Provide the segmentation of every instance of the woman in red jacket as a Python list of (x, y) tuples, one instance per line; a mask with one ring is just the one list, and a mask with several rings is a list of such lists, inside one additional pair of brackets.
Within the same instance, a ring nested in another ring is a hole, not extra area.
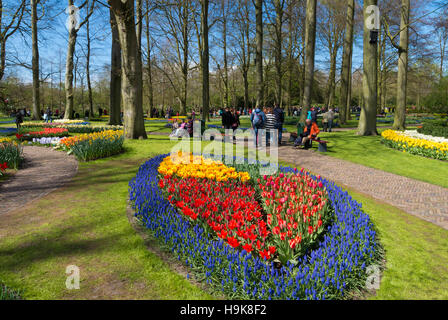
[(319, 128), (318, 128), (317, 124), (310, 119), (306, 119), (306, 124), (304, 130), (296, 140), (294, 146), (297, 147), (303, 146), (307, 148), (311, 147), (310, 139), (315, 139), (320, 132)]

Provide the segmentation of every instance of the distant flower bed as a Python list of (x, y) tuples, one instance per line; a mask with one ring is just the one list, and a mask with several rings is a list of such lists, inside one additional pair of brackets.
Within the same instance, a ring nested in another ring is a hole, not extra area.
[(64, 150), (75, 155), (78, 160), (83, 161), (88, 161), (111, 156), (122, 152), (123, 148), (124, 136), (123, 131), (109, 130), (90, 134), (84, 134), (77, 136), (65, 138), (60, 141), (59, 146)]
[(80, 124), (86, 122), (83, 120), (77, 120), (61, 119), (57, 119), (52, 121), (55, 123), (68, 125), (66, 124)]
[(399, 131), (389, 130), (385, 130), (382, 134), (382, 141), (388, 146), (395, 149), (412, 154), (418, 155), (441, 160), (448, 160), (448, 142), (439, 142), (431, 141), (426, 139), (414, 138), (409, 136), (405, 133)]
[(14, 169), (18, 169), (20, 164), (23, 160), (22, 149), (21, 145), (16, 141), (10, 138), (0, 138), (0, 163), (6, 163), (8, 167)]
[(58, 145), (63, 138), (59, 137), (44, 137), (40, 138), (33, 138), (32, 141), (34, 143), (42, 145), (51, 145), (55, 146)]
[(7, 136), (12, 135), (17, 132), (17, 129), (15, 128), (0, 128), (0, 133), (1, 135), (5, 135)]
[(83, 121), (85, 120), (69, 120), (61, 119), (59, 120), (55, 120), (52, 122), (45, 122), (27, 121), (22, 123), (21, 125), (23, 128), (44, 127), (56, 127), (60, 126), (79, 125), (86, 125), (90, 123)]
[(27, 133), (23, 134), (18, 134), (16, 135), (18, 139), (27, 141), (31, 141), (36, 138), (49, 137), (65, 137), (69, 135), (69, 133), (67, 129), (63, 128), (44, 128), (43, 130), (39, 131), (31, 131)]
[(174, 170), (171, 175), (160, 174), (168, 155), (160, 155), (148, 161), (140, 167), (136, 177), (130, 183), (130, 198), (133, 202), (136, 214), (155, 237), (175, 255), (210, 285), (222, 291), (228, 298), (243, 299), (339, 299), (352, 290), (365, 286), (366, 268), (379, 260), (380, 252), (373, 226), (367, 214), (362, 211), (359, 204), (332, 182), (289, 167), (280, 167), (281, 172), (272, 177), (254, 178), (249, 175), (249, 181), (244, 182), (239, 179), (221, 181), (189, 175), (180, 178)]
[(26, 122), (21, 126), (26, 130), (32, 128), (60, 128), (67, 129), (69, 133), (92, 133), (110, 130), (123, 130), (123, 126), (93, 126), (88, 122), (84, 122), (62, 123)]

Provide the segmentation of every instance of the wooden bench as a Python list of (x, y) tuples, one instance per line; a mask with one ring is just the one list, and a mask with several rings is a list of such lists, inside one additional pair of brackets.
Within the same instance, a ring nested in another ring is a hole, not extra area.
[(310, 141), (314, 141), (319, 143), (318, 150), (320, 152), (327, 152), (327, 144), (329, 143), (328, 141), (320, 140), (320, 138), (313, 138), (315, 139), (311, 139)]

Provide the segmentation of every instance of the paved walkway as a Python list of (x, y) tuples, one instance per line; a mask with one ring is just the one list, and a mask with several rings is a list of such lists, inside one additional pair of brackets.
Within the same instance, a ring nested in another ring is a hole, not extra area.
[(38, 199), (63, 186), (76, 174), (78, 166), (77, 162), (73, 156), (68, 156), (65, 152), (56, 151), (50, 148), (31, 146), (24, 146), (24, 156), (25, 160), (22, 169), (18, 171), (9, 179), (0, 183), (0, 215), (7, 212), (20, 208), (32, 201)]

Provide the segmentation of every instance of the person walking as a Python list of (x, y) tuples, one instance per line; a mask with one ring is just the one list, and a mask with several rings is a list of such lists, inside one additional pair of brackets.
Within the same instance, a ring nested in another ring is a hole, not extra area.
[(48, 123), (48, 122), (52, 123), (53, 119), (52, 118), (52, 112), (49, 107), (46, 110), (45, 115), (46, 113), (46, 121), (44, 122)]
[(283, 126), (285, 118), (285, 114), (283, 109), (278, 106), (280, 105), (276, 105), (276, 106), (273, 112), (274, 112), (276, 122), (275, 127), (278, 131), (278, 143), (279, 147), (282, 143), (282, 140)]
[(318, 112), (316, 108), (314, 107), (312, 108), (311, 109), (311, 114), (310, 114), (312, 122), (317, 124), (317, 116)]
[(22, 115), (18, 110), (15, 114), (15, 119), (16, 117), (15, 121), (17, 129), (17, 131), (19, 131), (21, 127), (21, 123), (23, 123), (23, 117)]
[(234, 142), (236, 140), (235, 133), (235, 132), (240, 125), (240, 117), (239, 112), (235, 109), (233, 109), (232, 112), (232, 124), (233, 134), (233, 138)]
[(332, 132), (332, 128), (335, 116), (335, 113), (333, 109), (331, 108), (330, 108), (327, 114), (329, 115), (327, 115), (328, 123), (328, 128), (329, 132)]
[(257, 107), (251, 114), (250, 120), (254, 131), (255, 137), (255, 146), (258, 147), (258, 142), (259, 144), (258, 138), (258, 134), (259, 130), (263, 128), (266, 122), (266, 116), (264, 112), (259, 108)]
[(232, 128), (233, 120), (233, 118), (232, 113), (231, 113), (229, 108), (227, 107), (226, 107), (221, 116), (222, 118), (222, 127), (227, 130)]
[(265, 127), (266, 131), (266, 141), (267, 145), (270, 145), (273, 140), (274, 136), (270, 134), (273, 133), (276, 128), (276, 118), (272, 108), (271, 107), (267, 107), (266, 110), (265, 115), (266, 113), (266, 123)]
[(324, 112), (322, 116), (322, 120), (323, 132), (327, 132), (328, 128), (328, 112)]

